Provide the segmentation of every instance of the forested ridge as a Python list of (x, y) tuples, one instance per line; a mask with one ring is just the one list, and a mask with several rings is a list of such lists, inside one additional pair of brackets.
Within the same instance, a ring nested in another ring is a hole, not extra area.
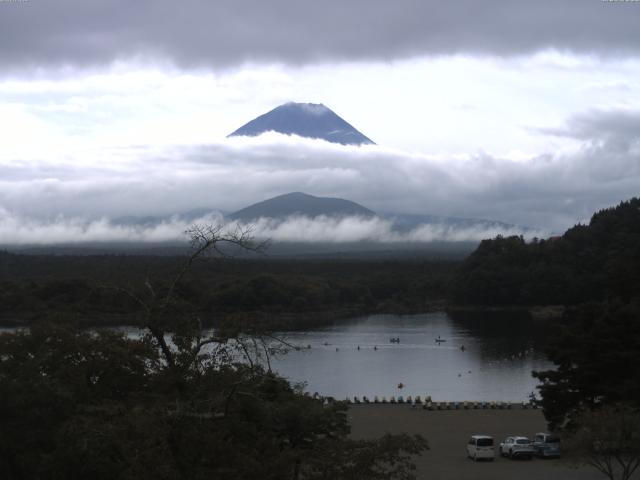
[[(200, 313), (205, 323), (213, 323), (221, 316), (237, 313), (252, 313), (267, 316), (305, 315), (310, 324), (324, 315), (384, 312), (405, 313), (431, 309), (435, 306), (454, 305), (498, 306), (575, 305), (616, 297), (626, 302), (640, 290), (640, 199), (635, 198), (594, 214), (588, 225), (576, 225), (560, 237), (527, 241), (521, 237), (500, 237), (483, 241), (464, 262), (440, 261), (372, 261), (255, 259), (251, 260), (204, 258), (183, 281), (178, 292), (185, 303)], [(112, 324), (129, 322), (137, 307), (120, 289), (151, 279), (161, 283), (172, 275), (184, 259), (180, 257), (106, 255), (84, 256), (24, 255), (0, 252), (0, 321), (5, 324), (25, 323), (52, 312), (72, 313), (87, 324)]]
[(640, 198), (634, 198), (615, 207), (602, 210), (593, 215), (588, 225), (576, 225), (561, 236), (527, 242), (521, 237), (500, 237), (482, 241), (478, 248), (461, 265), (451, 286), (451, 297), (454, 303), (478, 305), (548, 305), (557, 304), (572, 305), (614, 298), (627, 302), (640, 291)]
[[(249, 314), (282, 323), (287, 327), (301, 328), (337, 317), (376, 312), (420, 312), (442, 304), (447, 295), (447, 288), (456, 263), (431, 261), (373, 261), (307, 260), (259, 260), (204, 258), (196, 264), (180, 284), (177, 292), (184, 305), (198, 313), (205, 324), (212, 324), (225, 317), (237, 314)], [(71, 314), (83, 325), (131, 324), (138, 309), (136, 303), (121, 290), (142, 284), (148, 279), (165, 285), (185, 259), (181, 257), (127, 256), (117, 255), (83, 256), (19, 255), (0, 252), (0, 319), (5, 325), (30, 323), (34, 319), (53, 314)]]

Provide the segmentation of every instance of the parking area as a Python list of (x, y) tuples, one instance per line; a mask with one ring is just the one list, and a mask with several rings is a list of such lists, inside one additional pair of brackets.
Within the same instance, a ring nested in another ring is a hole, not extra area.
[[(499, 457), (497, 445), (510, 435), (523, 435), (532, 438), (535, 433), (546, 431), (546, 423), (540, 410), (525, 409), (497, 410), (443, 410), (429, 411), (404, 405), (351, 405), (349, 413), (353, 438), (371, 438), (387, 433), (420, 433), (427, 439), (431, 448), (416, 460), (418, 479), (441, 480), (506, 479), (531, 480), (596, 480), (604, 478), (601, 473), (590, 467), (572, 468), (561, 459), (549, 459), (515, 460)], [(496, 445), (496, 457), (494, 461), (474, 462), (466, 457), (466, 445), (470, 437), (475, 434), (493, 435)]]

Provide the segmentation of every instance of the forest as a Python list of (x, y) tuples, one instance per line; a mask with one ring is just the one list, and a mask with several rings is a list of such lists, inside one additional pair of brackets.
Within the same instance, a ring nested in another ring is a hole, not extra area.
[[(426, 311), (443, 304), (456, 263), (443, 261), (389, 261), (285, 260), (265, 258), (261, 259), (201, 258), (180, 283), (178, 294), (182, 301), (201, 317), (204, 324), (211, 325), (227, 317), (239, 314), (251, 315), (262, 321), (271, 321), (275, 327), (301, 328), (343, 317), (375, 312), (404, 313)], [(184, 262), (184, 257), (103, 255), (91, 256), (17, 255), (5, 252), (0, 254), (0, 321), (5, 325), (26, 325), (35, 319), (59, 314), (72, 315), (83, 325), (106, 325), (129, 324), (135, 321), (137, 305), (122, 289), (134, 289), (148, 281), (158, 285), (166, 284)]]
[[(635, 198), (594, 214), (588, 225), (576, 225), (561, 236), (527, 241), (522, 237), (499, 237), (482, 241), (476, 250), (462, 262), (450, 260), (396, 260), (286, 259), (269, 257), (268, 252), (261, 258), (204, 258), (194, 265), (179, 287), (178, 297), (208, 325), (239, 315), (249, 315), (276, 328), (305, 328), (346, 317), (371, 313), (413, 313), (458, 306), (527, 307), (538, 305), (577, 305), (615, 297), (626, 303), (640, 290), (640, 200)], [(124, 291), (137, 288), (147, 282), (164, 286), (184, 261), (183, 256), (101, 255), (29, 255), (0, 252), (0, 325), (27, 325), (35, 319), (62, 314), (74, 316), (81, 326), (134, 324), (138, 306)]]
[(600, 301), (615, 297), (627, 303), (640, 289), (640, 198), (634, 198), (615, 207), (602, 210), (593, 215), (588, 225), (576, 225), (561, 236), (547, 239), (534, 239), (528, 242), (521, 237), (500, 237), (482, 241), (476, 250), (460, 266), (450, 286), (450, 296), (453, 303), (475, 305), (577, 305), (585, 302)]

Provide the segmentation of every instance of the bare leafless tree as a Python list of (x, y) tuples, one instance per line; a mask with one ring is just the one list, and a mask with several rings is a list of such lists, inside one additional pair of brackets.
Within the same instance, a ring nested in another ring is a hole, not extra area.
[(595, 468), (611, 480), (628, 480), (640, 466), (640, 412), (637, 407), (625, 405), (607, 405), (595, 410), (584, 411), (576, 417), (576, 428), (563, 434), (563, 447), (568, 461), (577, 464), (586, 464)]
[[(201, 320), (198, 316), (193, 317), (186, 328), (176, 321), (176, 316), (181, 314), (175, 306), (178, 287), (198, 259), (211, 254), (221, 257), (231, 257), (240, 252), (263, 253), (267, 246), (268, 242), (256, 242), (252, 236), (252, 227), (238, 225), (231, 230), (221, 224), (196, 224), (185, 232), (190, 241), (191, 251), (166, 288), (159, 288), (147, 277), (144, 282), (144, 288), (141, 292), (129, 287), (117, 288), (134, 300), (140, 307), (142, 314), (140, 326), (147, 331), (160, 350), (164, 361), (169, 368), (189, 368), (197, 364), (200, 355), (204, 348), (210, 345), (215, 345), (219, 348), (227, 342), (228, 338), (219, 337), (212, 333), (205, 335)], [(234, 346), (250, 357), (245, 339), (237, 336)], [(173, 348), (167, 341), (167, 334), (173, 335), (173, 342), (178, 348)], [(250, 342), (255, 346), (254, 351), (259, 351), (255, 339)]]

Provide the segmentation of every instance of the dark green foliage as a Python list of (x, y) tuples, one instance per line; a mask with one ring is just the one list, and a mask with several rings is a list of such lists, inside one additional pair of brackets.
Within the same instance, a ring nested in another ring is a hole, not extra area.
[[(287, 382), (255, 365), (230, 363), (217, 353), (200, 352), (197, 361), (187, 354), (195, 345), (187, 341), (175, 350), (175, 365), (171, 368), (160, 356), (151, 336), (131, 340), (118, 333), (80, 331), (71, 325), (33, 325), (30, 332), (0, 335), (0, 479), (90, 479), (191, 479), (374, 479), (378, 478), (413, 479), (410, 457), (427, 447), (420, 437), (388, 436), (376, 441), (353, 441), (348, 438), (347, 407), (340, 403), (328, 405), (300, 393)], [(222, 340), (222, 344), (232, 348), (233, 339)]]
[[(205, 325), (213, 325), (225, 317), (240, 313), (257, 313), (265, 319), (298, 315), (298, 322), (285, 324), (287, 328), (304, 328), (325, 318), (335, 319), (342, 313), (349, 315), (371, 312), (398, 312), (423, 311), (444, 298), (454, 263), (387, 261), (364, 262), (289, 260), (241, 260), (202, 258), (176, 288), (177, 300), (197, 314)], [(120, 289), (143, 284), (150, 274), (159, 288), (167, 287), (176, 270), (185, 259), (180, 257), (90, 256), (38, 256), (5, 254), (0, 257), (0, 324), (28, 324), (33, 318), (41, 318), (52, 312), (65, 312), (74, 315), (84, 325), (110, 325), (135, 324), (139, 306)]]
[(640, 364), (640, 305), (637, 301), (626, 304), (615, 302), (607, 304), (588, 304), (569, 310), (565, 315), (562, 327), (556, 338), (549, 346), (547, 354), (557, 367), (553, 370), (533, 373), (542, 383), (540, 390), (545, 415), (552, 428), (561, 427), (579, 411), (596, 408), (604, 404), (613, 404), (624, 402), (640, 407), (640, 369), (635, 367)]
[(158, 360), (157, 355), (147, 341), (132, 342), (113, 332), (101, 332), (93, 335), (76, 331), (71, 327), (34, 325), (29, 333), (0, 334), (0, 459), (2, 478), (43, 478), (50, 467), (47, 460), (58, 446), (57, 434), (67, 421), (81, 411), (106, 408), (120, 403), (122, 410), (139, 395), (146, 391), (150, 380), (149, 373)]
[(452, 296), (455, 302), (462, 304), (491, 305), (535, 305), (568, 304), (572, 305), (614, 297), (626, 302), (640, 291), (640, 198), (635, 198), (594, 214), (588, 226), (578, 225), (568, 230), (562, 237), (527, 242), (521, 237), (499, 237), (483, 241), (475, 252), (463, 263), (452, 284)]

